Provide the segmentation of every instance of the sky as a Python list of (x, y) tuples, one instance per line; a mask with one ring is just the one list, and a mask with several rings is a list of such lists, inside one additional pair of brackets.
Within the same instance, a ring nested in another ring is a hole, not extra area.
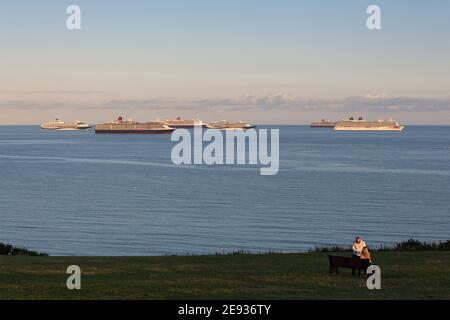
[[(336, 120), (351, 116), (362, 116), (373, 119), (392, 118), (406, 124), (450, 124), (450, 2), (446, 0), (344, 0), (188, 0), (140, 1), (66, 0), (0, 0), (0, 124), (38, 124), (54, 118), (61, 118), (67, 121), (82, 120), (91, 123), (107, 122), (120, 115), (141, 121), (176, 117), (199, 118), (206, 120), (243, 120), (255, 123), (304, 124), (324, 118)], [(380, 6), (382, 30), (369, 31), (366, 26), (367, 7), (373, 4)], [(67, 7), (73, 3), (81, 8), (81, 30), (66, 29)]]

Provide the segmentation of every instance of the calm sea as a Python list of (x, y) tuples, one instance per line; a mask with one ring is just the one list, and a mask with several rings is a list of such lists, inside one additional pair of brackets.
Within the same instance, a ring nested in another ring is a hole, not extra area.
[(238, 250), (257, 252), (270, 250), (288, 252), (300, 251), (327, 244), (350, 245), (356, 235), (362, 235), (370, 245), (389, 244), (410, 238), (430, 241), (450, 239), (450, 127), (409, 126), (403, 133), (369, 132), (351, 133), (297, 126), (280, 126), (280, 173), (275, 176), (260, 176), (258, 168), (237, 166), (204, 166), (178, 167), (171, 164), (170, 155), (173, 145), (169, 136), (96, 135), (92, 132), (45, 132), (34, 126), (0, 127), (0, 241), (7, 242), (56, 255), (148, 255), (228, 252)]

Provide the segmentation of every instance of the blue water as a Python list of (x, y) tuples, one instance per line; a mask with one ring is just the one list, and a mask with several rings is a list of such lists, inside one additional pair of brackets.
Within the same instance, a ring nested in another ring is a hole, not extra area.
[(258, 168), (233, 166), (201, 166), (177, 167), (171, 163), (170, 155), (173, 145), (169, 136), (96, 135), (92, 132), (44, 132), (33, 126), (0, 127), (0, 241), (7, 242), (56, 255), (147, 255), (226, 252), (241, 250), (258, 252), (271, 250), (289, 252), (306, 250), (315, 246), (331, 244), (350, 244), (356, 235), (362, 235), (370, 245), (388, 244), (411, 238), (430, 241), (450, 239), (450, 127), (408, 127), (403, 133), (367, 132), (349, 133), (295, 126), (280, 127), (280, 173), (275, 176), (260, 176)]

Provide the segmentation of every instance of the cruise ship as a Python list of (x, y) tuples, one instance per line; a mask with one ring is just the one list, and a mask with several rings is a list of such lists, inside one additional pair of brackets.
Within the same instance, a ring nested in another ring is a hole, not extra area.
[(66, 131), (70, 131), (85, 130), (91, 128), (91, 126), (81, 121), (77, 121), (74, 123), (69, 124), (64, 122), (64, 121), (57, 119), (53, 121), (50, 121), (41, 125), (41, 129), (48, 130)]
[(348, 120), (343, 120), (339, 122), (335, 125), (334, 130), (339, 131), (401, 131), (405, 128), (396, 121), (392, 120), (387, 120), (369, 121), (365, 120), (361, 117), (357, 119), (353, 118), (349, 118)]
[(206, 123), (205, 125), (201, 120), (197, 119), (186, 120), (181, 118), (182, 117), (178, 117), (174, 120), (165, 120), (164, 122), (169, 126), (173, 128), (193, 128), (196, 126), (206, 127)]
[(155, 121), (143, 123), (136, 122), (131, 119), (127, 120), (123, 120), (120, 116), (116, 121), (112, 121), (108, 123), (102, 124), (97, 124), (95, 130), (95, 134), (168, 134), (173, 132), (175, 128), (168, 126), (165, 122), (159, 121)]
[(311, 123), (311, 128), (334, 128), (337, 123), (337, 122), (330, 121), (325, 119), (320, 120), (322, 121), (316, 122)]
[(208, 123), (206, 127), (209, 129), (228, 130), (232, 131), (235, 130), (246, 130), (256, 128), (256, 126), (245, 122), (240, 121), (235, 123), (226, 121), (224, 120), (225, 121), (216, 122), (212, 122)]

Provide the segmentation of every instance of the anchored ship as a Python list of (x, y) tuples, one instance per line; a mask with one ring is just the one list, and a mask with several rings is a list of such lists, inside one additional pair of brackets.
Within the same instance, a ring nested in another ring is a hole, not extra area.
[(224, 120), (225, 121), (216, 122), (212, 122), (208, 123), (206, 127), (209, 129), (228, 130), (246, 130), (254, 128), (256, 128), (256, 126), (245, 122), (240, 121), (235, 123), (226, 121)]
[(334, 128), (337, 123), (338, 122), (334, 122), (324, 119), (320, 120), (322, 121), (317, 122), (313, 122), (311, 125), (312, 128)]
[(130, 119), (125, 121), (121, 116), (116, 121), (112, 121), (108, 123), (104, 124), (96, 124), (95, 134), (166, 134), (171, 133), (176, 129), (169, 126), (164, 122), (160, 121), (155, 121), (143, 123), (136, 122)]
[(347, 120), (342, 120), (336, 124), (334, 130), (339, 131), (401, 131), (405, 128), (397, 122), (391, 119), (389, 120), (367, 121), (361, 117), (357, 119), (351, 118)]
[(77, 121), (74, 123), (69, 124), (64, 122), (64, 121), (57, 119), (53, 121), (50, 121), (41, 125), (41, 129), (47, 130), (68, 131), (85, 130), (91, 128), (91, 126), (81, 121)]
[(169, 126), (173, 128), (193, 128), (196, 126), (206, 127), (206, 123), (205, 125), (201, 120), (198, 119), (186, 120), (179, 117), (178, 117), (174, 120), (165, 120), (165, 123)]

